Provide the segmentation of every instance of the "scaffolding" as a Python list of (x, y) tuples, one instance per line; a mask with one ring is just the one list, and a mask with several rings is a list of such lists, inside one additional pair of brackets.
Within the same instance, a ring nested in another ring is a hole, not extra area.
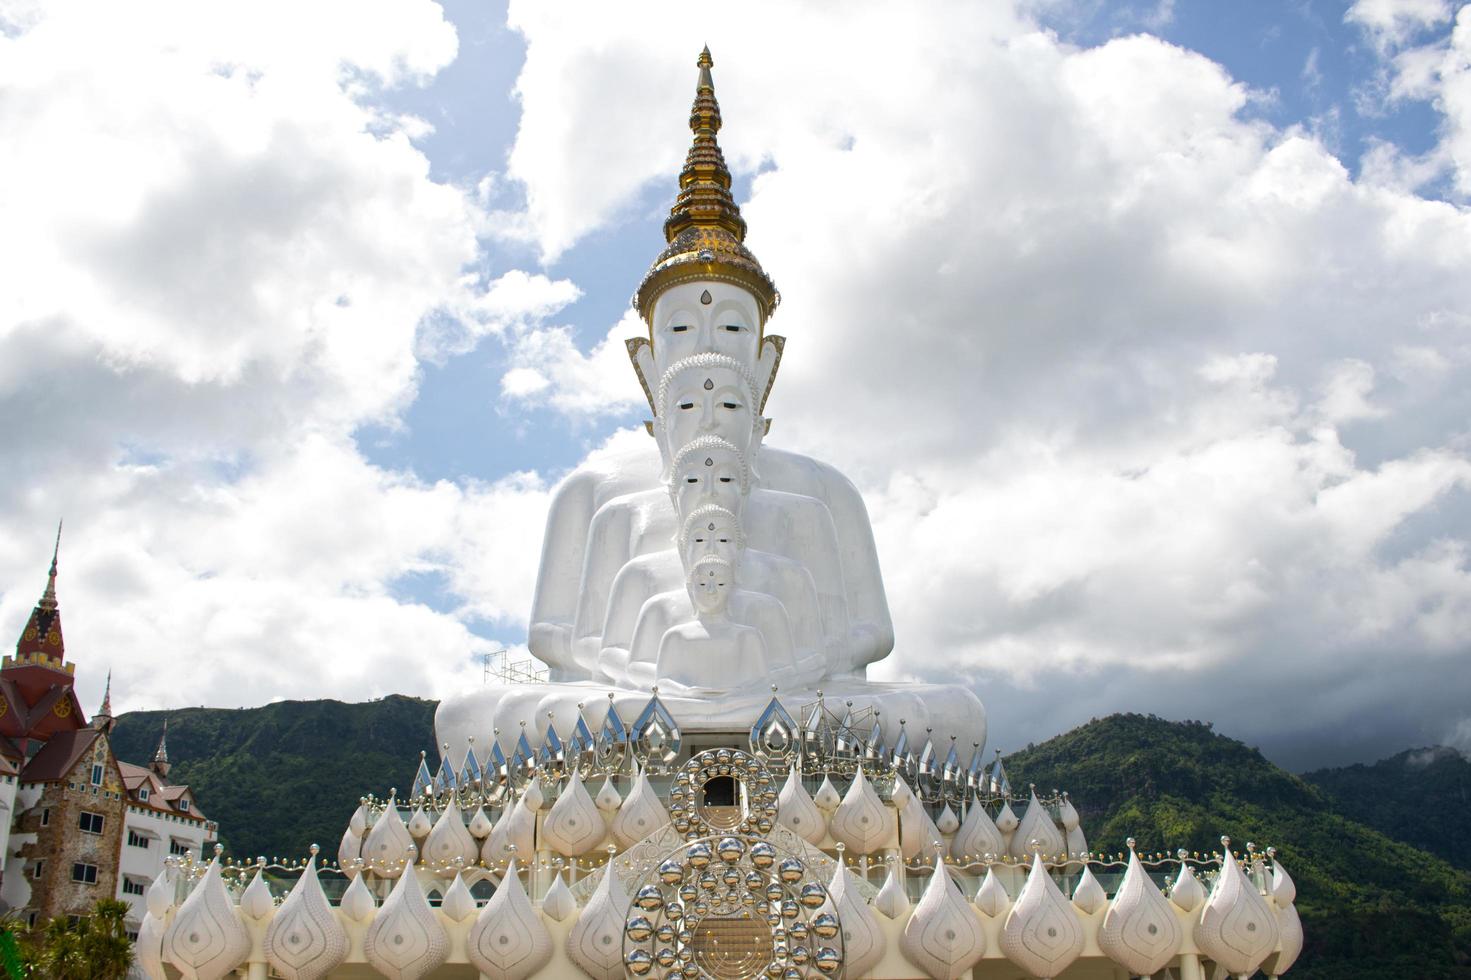
[(482, 654), (483, 670), (483, 683), (489, 685), (493, 680), (502, 684), (533, 684), (546, 683), (548, 679), (548, 669), (537, 660), (527, 655), (523, 655), (513, 660), (511, 651), (503, 647)]

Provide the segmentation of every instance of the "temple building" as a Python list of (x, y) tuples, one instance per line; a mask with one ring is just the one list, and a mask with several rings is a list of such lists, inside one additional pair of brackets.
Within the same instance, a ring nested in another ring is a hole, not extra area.
[(161, 739), (153, 763), (146, 768), (123, 762), (113, 754), (110, 737), (115, 725), (108, 682), (101, 706), (89, 723), (74, 691), (75, 664), (67, 660), (56, 590), (58, 554), (54, 551), (45, 589), (23, 629), (14, 654), (0, 662), (0, 869), (0, 906), (34, 926), (54, 917), (87, 915), (98, 899), (112, 897), (129, 902), (128, 929), (136, 934), (146, 912), (142, 896), (170, 857), (197, 856), (216, 838), (216, 828), (197, 806), (187, 786), (169, 784), (166, 743)]

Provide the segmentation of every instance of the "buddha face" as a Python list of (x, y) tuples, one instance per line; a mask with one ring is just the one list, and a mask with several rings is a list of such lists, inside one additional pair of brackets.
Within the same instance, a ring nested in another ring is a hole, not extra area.
[(756, 407), (752, 403), (752, 390), (741, 373), (726, 367), (714, 366), (679, 372), (672, 380), (662, 407), (660, 419), (669, 456), (677, 454), (680, 448), (702, 435), (715, 435), (729, 442), (742, 452), (749, 454), (755, 442)]
[(705, 512), (690, 521), (685, 534), (682, 558), (686, 568), (692, 567), (706, 557), (717, 557), (733, 565), (739, 561), (743, 544), (743, 538), (738, 520), (733, 513)]
[(693, 566), (688, 577), (687, 586), (693, 606), (699, 615), (706, 616), (724, 612), (733, 586), (733, 567), (727, 562), (719, 558), (709, 557)]
[(695, 452), (681, 453), (672, 470), (669, 488), (677, 514), (687, 515), (704, 504), (716, 504), (734, 513), (740, 513), (744, 499), (745, 476), (740, 456), (733, 445), (719, 445), (697, 446)]
[(657, 299), (651, 315), (651, 337), (656, 368), (661, 375), (671, 365), (692, 354), (709, 351), (726, 354), (752, 368), (757, 361), (759, 330), (758, 307), (753, 296), (742, 287), (720, 282), (692, 282), (670, 288)]

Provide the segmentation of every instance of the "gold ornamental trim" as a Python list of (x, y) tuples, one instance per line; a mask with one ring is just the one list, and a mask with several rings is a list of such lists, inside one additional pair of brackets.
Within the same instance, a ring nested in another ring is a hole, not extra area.
[(652, 310), (657, 297), (673, 286), (696, 281), (730, 282), (756, 296), (762, 328), (781, 300), (777, 289), (745, 244), (746, 224), (730, 192), (732, 178), (716, 139), (722, 123), (710, 70), (714, 63), (707, 46), (698, 58), (699, 74), (696, 94), (689, 120), (693, 141), (679, 179), (680, 191), (664, 227), (668, 245), (654, 261), (636, 292), (632, 303), (649, 326), (652, 340)]

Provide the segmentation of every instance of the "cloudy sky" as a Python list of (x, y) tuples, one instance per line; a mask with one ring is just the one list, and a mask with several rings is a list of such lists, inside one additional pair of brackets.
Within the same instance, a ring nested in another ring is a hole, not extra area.
[(0, 637), (16, 636), (42, 586), (57, 517), (65, 516), (60, 599), (84, 704), (95, 705), (110, 667), (117, 709), (443, 693), (481, 683), (480, 653), (523, 644), (549, 488), (591, 451), (642, 441), (640, 395), (620, 342), (638, 329), (626, 300), (654, 254), (685, 148), (696, 52), (708, 41), (751, 245), (782, 289), (787, 356), (770, 404), (772, 443), (834, 462), (864, 491), (879, 543), (899, 646), (876, 676), (964, 679), (989, 703), (993, 745), (1009, 750), (1117, 709), (1209, 720), (1294, 767), (1367, 759), (1431, 741), (1471, 747), (1471, 12), (1446, 0), (848, 4), (639, 5), (336, 0), (151, 3), (0, 1), (0, 611)]

